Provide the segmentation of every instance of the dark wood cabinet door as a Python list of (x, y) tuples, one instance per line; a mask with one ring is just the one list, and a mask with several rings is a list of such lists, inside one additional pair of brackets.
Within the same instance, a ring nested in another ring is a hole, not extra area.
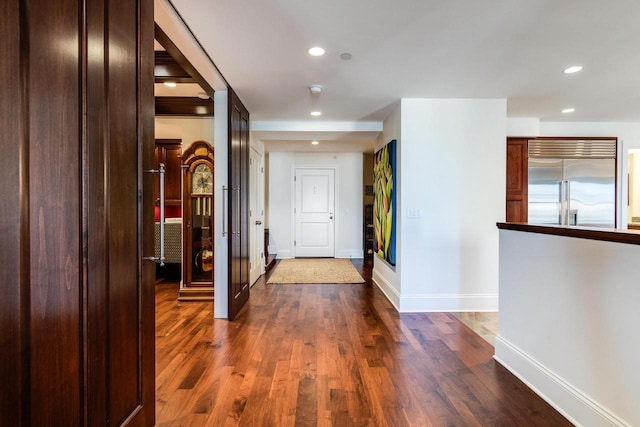
[(527, 222), (528, 216), (528, 138), (507, 138), (506, 179), (506, 222)]
[(228, 319), (232, 320), (248, 300), (250, 291), (249, 280), (249, 252), (248, 205), (249, 139), (249, 113), (235, 93), (230, 88), (229, 93), (229, 229), (229, 268)]
[(154, 264), (141, 262), (145, 252), (153, 255), (153, 178), (143, 176), (142, 169), (153, 167), (153, 6), (152, 0), (30, 1), (7, 0), (0, 3), (0, 76), (13, 84), (0, 88), (0, 175), (3, 185), (0, 209), (0, 252), (3, 264), (0, 275), (3, 291), (1, 310), (0, 367), (3, 382), (0, 393), (0, 425), (23, 426), (154, 425)]
[[(181, 182), (182, 146), (180, 140), (155, 140), (155, 146), (156, 168), (158, 168), (160, 163), (165, 164), (165, 204), (179, 206), (181, 203)], [(159, 203), (159, 176), (156, 180), (155, 200)]]

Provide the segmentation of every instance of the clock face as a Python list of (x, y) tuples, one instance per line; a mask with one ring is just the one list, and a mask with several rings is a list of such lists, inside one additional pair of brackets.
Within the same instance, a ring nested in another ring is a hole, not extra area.
[(212, 194), (213, 186), (213, 175), (211, 170), (208, 166), (204, 164), (199, 164), (195, 169), (192, 175), (192, 194)]

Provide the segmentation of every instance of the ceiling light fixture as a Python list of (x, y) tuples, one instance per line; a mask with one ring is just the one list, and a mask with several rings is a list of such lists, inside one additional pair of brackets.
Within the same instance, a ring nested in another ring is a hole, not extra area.
[(319, 145), (319, 141), (311, 141), (311, 144), (314, 145)]
[(164, 84), (165, 86), (174, 88), (175, 87), (177, 86), (176, 82), (170, 81), (165, 81)]
[(575, 111), (575, 108), (566, 108), (561, 111), (564, 115), (565, 114), (571, 113)]
[(351, 59), (352, 59), (352, 54), (347, 52), (343, 53), (340, 56), (341, 59), (347, 61)]
[(311, 94), (318, 94), (322, 92), (323, 88), (323, 86), (318, 84), (313, 84), (309, 86), (309, 91), (310, 89)]
[(320, 116), (323, 114), (319, 111), (313, 111), (309, 114), (311, 114), (311, 116), (318, 117), (316, 116)]
[(566, 74), (571, 74), (576, 73), (582, 70), (584, 68), (581, 66), (575, 65), (577, 66), (572, 66), (565, 69), (562, 71)]
[(325, 54), (325, 50), (323, 48), (319, 47), (313, 47), (309, 49), (308, 48), (308, 53), (312, 56), (321, 56)]
[(202, 91), (200, 92), (198, 92), (197, 95), (198, 98), (201, 99), (205, 100), (210, 99), (210, 97), (206, 92)]

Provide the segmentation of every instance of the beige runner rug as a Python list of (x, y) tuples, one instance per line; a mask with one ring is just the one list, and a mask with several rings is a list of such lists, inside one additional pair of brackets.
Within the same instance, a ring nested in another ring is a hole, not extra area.
[(364, 280), (355, 268), (349, 259), (337, 259), (325, 258), (321, 259), (305, 258), (299, 258), (297, 259), (284, 259), (279, 262), (267, 282), (269, 284), (331, 284), (354, 283), (364, 283)]

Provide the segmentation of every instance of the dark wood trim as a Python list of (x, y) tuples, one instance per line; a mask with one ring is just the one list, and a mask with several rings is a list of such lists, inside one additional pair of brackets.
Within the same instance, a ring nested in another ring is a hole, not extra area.
[(163, 83), (168, 81), (172, 81), (178, 83), (196, 83), (192, 76), (180, 66), (172, 56), (166, 51), (155, 51), (155, 56), (154, 75), (156, 83)]
[(170, 39), (156, 23), (155, 26), (155, 39), (165, 48), (167, 53), (175, 60), (177, 64), (187, 72), (213, 100), (214, 89), (200, 73), (196, 69), (183, 54), (175, 44)]
[(161, 97), (155, 96), (155, 116), (188, 116), (209, 117), (213, 117), (214, 113), (214, 104), (212, 99), (203, 99), (195, 97)]
[(180, 144), (182, 143), (182, 139), (155, 139), (155, 144), (158, 145), (171, 145)]
[(544, 234), (603, 241), (640, 245), (640, 231), (616, 229), (602, 229), (587, 227), (580, 227), (553, 225), (536, 225), (521, 223), (505, 223), (500, 222), (496, 224), (499, 229)]

